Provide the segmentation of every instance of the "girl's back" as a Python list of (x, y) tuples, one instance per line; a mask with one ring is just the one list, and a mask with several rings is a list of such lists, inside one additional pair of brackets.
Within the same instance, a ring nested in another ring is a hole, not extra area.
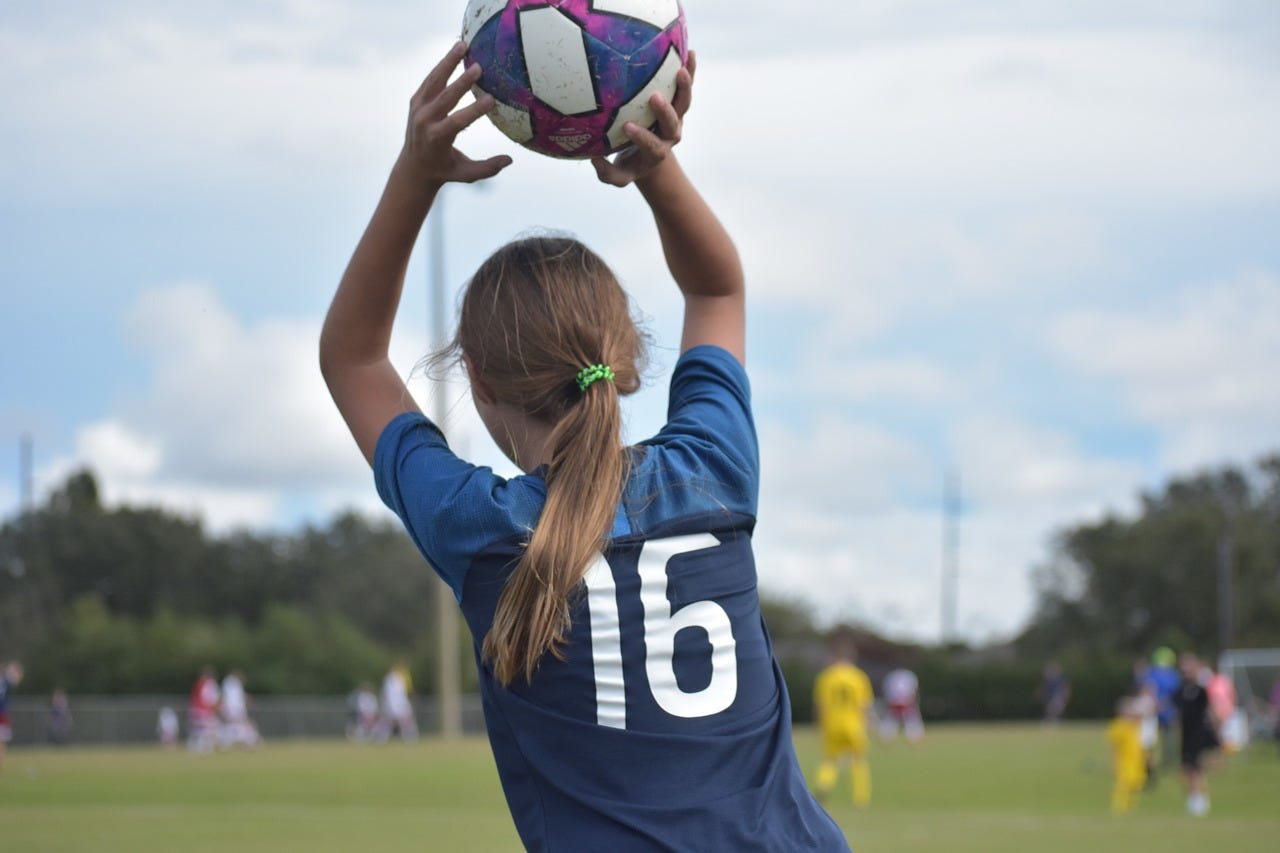
[[(530, 849), (703, 850), (712, 838), (716, 849), (822, 850), (834, 827), (808, 797), (792, 751), (788, 701), (760, 614), (750, 537), (755, 524), (758, 481), (757, 449), (746, 376), (740, 362), (722, 349), (706, 346), (684, 353), (672, 378), (668, 424), (657, 436), (633, 449), (633, 461), (608, 547), (588, 572), (584, 590), (572, 603), (572, 625), (562, 658), (546, 655), (531, 682), (518, 679), (504, 689), (476, 646), (487, 725), (509, 804), (524, 842)], [(473, 637), (487, 635), (504, 586), (542, 509), (546, 487), (540, 472), (507, 480), (455, 458), (433, 426), (419, 414), (405, 414), (391, 424), (378, 443), (375, 465), (379, 493), (404, 520), (419, 547), (457, 593)]]

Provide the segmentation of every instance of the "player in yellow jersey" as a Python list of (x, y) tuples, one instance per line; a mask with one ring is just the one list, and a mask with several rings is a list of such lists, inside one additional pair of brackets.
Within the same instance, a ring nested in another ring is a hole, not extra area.
[(815, 712), (823, 740), (824, 758), (817, 775), (816, 794), (822, 799), (836, 786), (842, 764), (851, 764), (854, 805), (860, 807), (868, 806), (871, 795), (871, 777), (867, 759), (874, 695), (870, 680), (864, 672), (856, 666), (857, 652), (851, 636), (842, 632), (831, 639), (832, 663), (819, 674), (815, 686)]
[(1116, 716), (1108, 726), (1106, 735), (1113, 754), (1114, 782), (1111, 803), (1111, 813), (1118, 815), (1131, 811), (1147, 780), (1147, 764), (1141, 733), (1142, 710), (1139, 704), (1132, 698), (1127, 697), (1118, 703)]

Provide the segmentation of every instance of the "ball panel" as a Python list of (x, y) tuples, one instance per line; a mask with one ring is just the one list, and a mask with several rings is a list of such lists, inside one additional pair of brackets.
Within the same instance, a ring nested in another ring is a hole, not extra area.
[(654, 26), (648, 23), (630, 18), (592, 12), (578, 20), (585, 31), (625, 57), (629, 57), (642, 48), (662, 32), (663, 28)]
[[(502, 132), (514, 141), (523, 145), (531, 141), (534, 137), (532, 118), (529, 112), (496, 100), (494, 107), (489, 114), (492, 123)], [(478, 97), (484, 92), (480, 87), (473, 87), (473, 93)]]
[(471, 0), (464, 15), (461, 40), (470, 46), (481, 29), (503, 11), (507, 4), (508, 0)]
[(623, 16), (647, 23), (658, 29), (665, 29), (677, 21), (681, 15), (681, 11), (678, 0), (590, 0), (589, 5), (594, 12)]
[(578, 159), (606, 154), (608, 148), (605, 136), (608, 114), (602, 111), (579, 116), (563, 116), (539, 103), (532, 108), (534, 136), (528, 147), (553, 157)]
[(520, 11), (519, 20), (520, 35), (532, 93), (543, 103), (565, 115), (578, 115), (596, 111), (599, 106), (582, 30), (575, 21), (553, 7)]
[[(632, 99), (658, 75), (669, 72), (674, 87), (674, 77), (687, 57), (686, 36), (683, 27), (678, 25), (657, 33), (654, 38), (633, 52), (627, 60), (628, 78), (624, 94), (615, 105), (619, 105)], [(674, 50), (678, 55), (681, 63), (673, 68), (669, 65), (670, 53)]]
[(609, 127), (607, 135), (609, 144), (614, 149), (625, 146), (629, 141), (622, 126), (627, 122), (634, 122), (644, 127), (652, 127), (656, 120), (648, 101), (654, 93), (661, 93), (669, 100), (673, 98), (676, 90), (676, 75), (684, 64), (679, 52), (673, 45), (669, 50), (663, 63), (658, 70), (636, 94), (633, 98), (619, 108)]

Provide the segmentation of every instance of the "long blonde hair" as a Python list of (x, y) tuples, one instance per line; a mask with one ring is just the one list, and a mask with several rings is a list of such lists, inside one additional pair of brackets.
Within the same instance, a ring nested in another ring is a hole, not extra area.
[[(570, 624), (571, 598), (611, 531), (630, 459), (622, 444), (620, 399), (639, 390), (646, 357), (646, 339), (633, 319), (627, 295), (604, 261), (574, 238), (541, 236), (518, 240), (501, 248), (479, 268), (465, 291), (456, 338), (449, 350), (464, 357), (496, 401), (555, 427), (549, 440), (550, 462), (545, 475), (548, 497), (518, 565), (503, 589), (483, 650), (500, 683), (508, 685), (520, 674), (530, 681), (542, 657), (549, 652), (563, 660), (563, 647)], [(575, 380), (584, 367), (607, 364), (615, 374), (612, 381), (598, 381), (582, 391)]]

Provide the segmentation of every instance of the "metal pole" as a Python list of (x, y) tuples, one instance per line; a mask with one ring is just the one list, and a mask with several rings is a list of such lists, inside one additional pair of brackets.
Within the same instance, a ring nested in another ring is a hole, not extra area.
[(941, 640), (944, 644), (957, 640), (960, 532), (959, 519), (961, 508), (960, 475), (957, 469), (951, 468), (945, 474), (943, 507), (944, 513), (943, 536), (941, 607)]
[[(450, 741), (461, 736), (461, 713), (457, 606), (451, 589), (441, 579), (436, 586), (436, 618), (438, 630), (437, 685), (437, 701), (439, 712), (439, 734)], [(446, 344), (444, 207), (445, 195), (442, 191), (437, 197), (429, 217), (430, 305), (431, 346), (437, 350)], [(432, 379), (432, 419), (443, 432), (447, 413), (446, 387), (442, 377), (437, 374)]]
[(1219, 537), (1217, 553), (1217, 573), (1219, 606), (1218, 621), (1218, 637), (1219, 653), (1224, 653), (1232, 649), (1234, 642), (1234, 609), (1233, 605), (1234, 591), (1234, 545), (1230, 529), (1226, 528)]
[(34, 507), (33, 447), (33, 439), (29, 433), (23, 433), (20, 438), (19, 481), (19, 508), (21, 513), (30, 512)]

